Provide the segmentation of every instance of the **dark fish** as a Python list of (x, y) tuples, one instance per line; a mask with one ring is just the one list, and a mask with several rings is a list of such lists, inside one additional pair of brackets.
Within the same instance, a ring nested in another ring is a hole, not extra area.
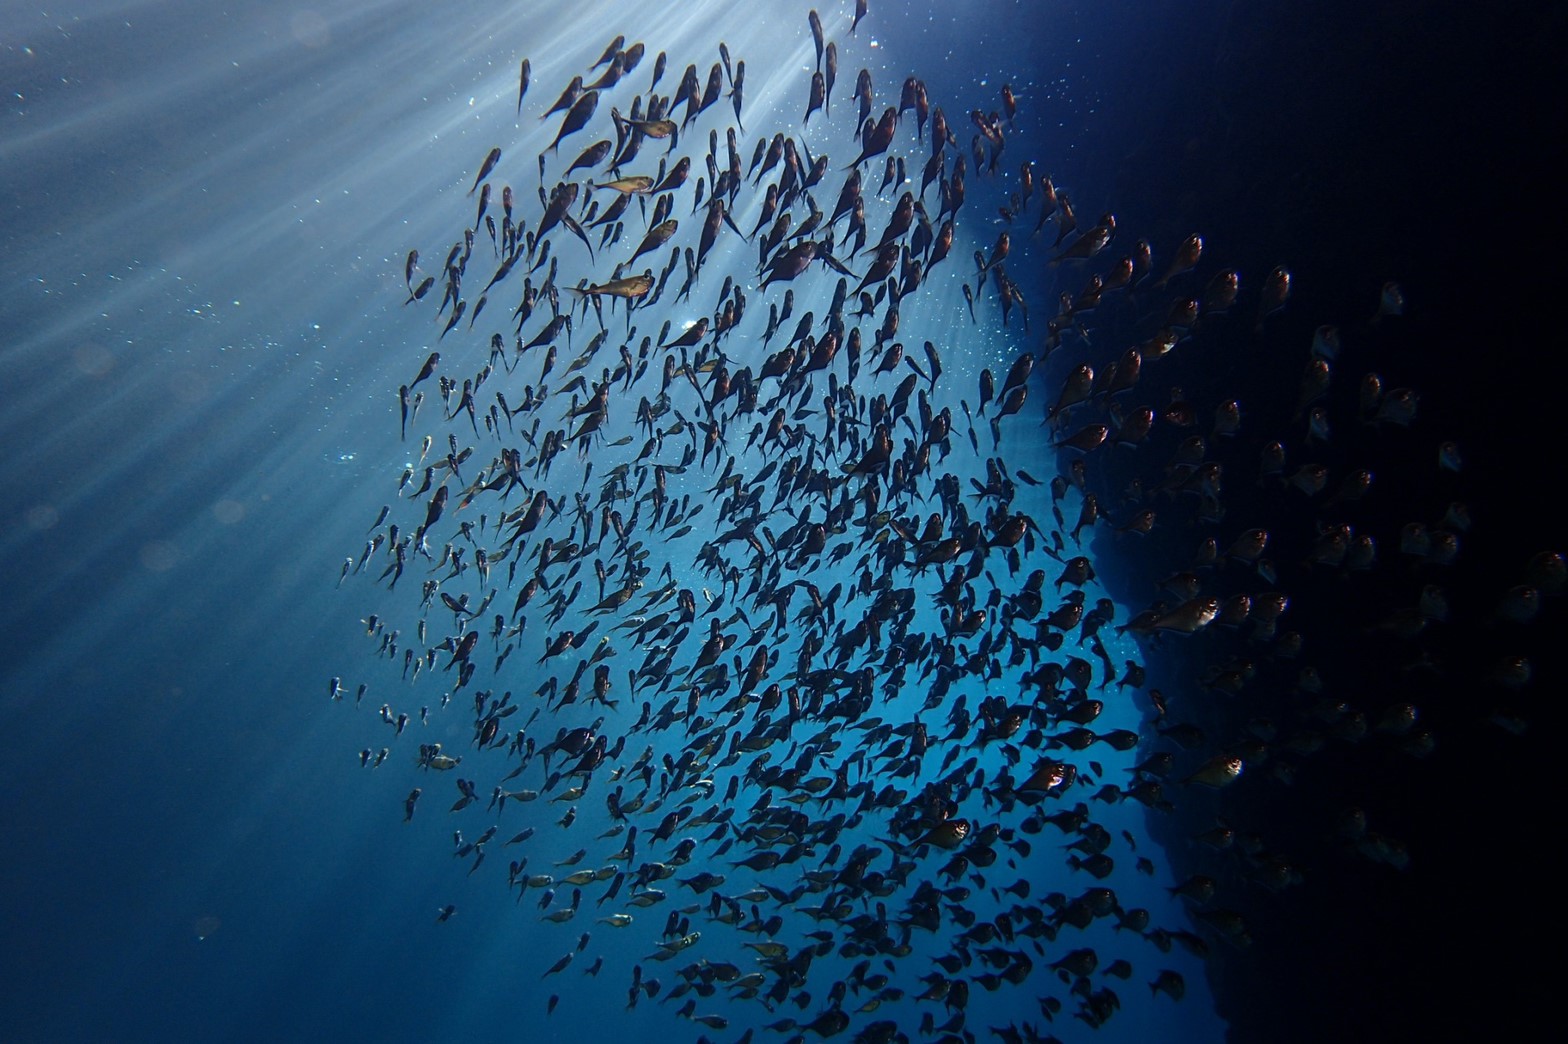
[(1178, 249), (1167, 269), (1152, 286), (1153, 290), (1163, 288), (1173, 277), (1190, 270), (1197, 265), (1203, 250), (1203, 239), (1195, 233), (1188, 236)]
[(689, 175), (691, 164), (689, 157), (682, 157), (662, 180), (649, 189), (650, 193), (657, 194), (671, 191), (682, 186)]
[(671, 218), (649, 230), (627, 263), (633, 263), (646, 252), (659, 248), (673, 236), (678, 228), (678, 220)]
[(568, 215), (571, 207), (576, 202), (579, 192), (579, 185), (574, 182), (565, 182), (557, 185), (535, 233), (536, 242), (543, 239), (545, 235)]
[(472, 195), (478, 188), (481, 182), (494, 170), (502, 155), (502, 150), (498, 147), (494, 147), (488, 153), (467, 195)]
[(1027, 393), (1027, 386), (1019, 386), (1014, 388), (1009, 392), (1001, 396), (1001, 404), (997, 414), (998, 418), (1008, 416), (1018, 412), (1021, 408)]
[(560, 141), (585, 126), (596, 110), (599, 96), (599, 91), (587, 91), (573, 103), (559, 131), (546, 151), (554, 153)]
[(863, 136), (861, 153), (846, 169), (857, 167), (867, 159), (884, 153), (892, 143), (896, 129), (898, 110), (890, 106), (869, 133)]
[(1034, 363), (1034, 357), (1030, 354), (1026, 353), (1021, 355), (1016, 359), (1003, 383), (1000, 395), (1005, 397), (1013, 388), (1025, 385), (1032, 371)]
[(584, 168), (595, 168), (609, 156), (614, 144), (607, 139), (596, 142), (583, 151), (562, 174), (563, 178), (569, 176), (573, 171)]
[(417, 286), (412, 288), (409, 298), (405, 301), (405, 305), (423, 299), (434, 284), (434, 276), (428, 276)]
[(695, 111), (701, 99), (700, 92), (701, 90), (695, 64), (688, 64), (682, 75), (674, 97), (667, 109), (671, 113), (684, 102), (688, 106), (683, 121), (683, 125), (695, 117)]
[(520, 63), (517, 112), (520, 116), (521, 106), (528, 87), (531, 74), (531, 66), (529, 58), (523, 58)]
[(627, 74), (632, 73), (640, 63), (645, 53), (645, 45), (639, 41), (634, 43), (620, 53), (623, 60), (623, 71)]
[(582, 76), (575, 76), (555, 102), (539, 119), (546, 119), (555, 113), (570, 110), (584, 92)]
[(745, 62), (742, 60), (737, 63), (732, 83), (730, 94), (737, 124), (744, 133), (744, 128), (741, 122), (741, 111), (743, 103), (743, 96), (745, 73)]
[(432, 351), (413, 381), (407, 387), (411, 390), (421, 382), (431, 376), (440, 362), (440, 354)]
[(857, 79), (854, 94), (858, 104), (858, 112), (856, 123), (855, 139), (860, 140), (863, 136), (873, 104), (873, 89), (871, 77), (869, 70), (862, 68), (857, 75)]
[(943, 369), (939, 353), (936, 347), (930, 340), (924, 342), (923, 348), (927, 359), (929, 372), (928, 381), (934, 387), (937, 380), (941, 377)]
[(720, 63), (716, 63), (711, 67), (707, 82), (694, 114), (703, 112), (718, 102), (722, 94), (723, 82), (723, 71)]
[(623, 57), (619, 53), (614, 56), (605, 72), (593, 83), (585, 85), (585, 90), (590, 91), (608, 89), (618, 83), (625, 71)]
[(619, 53), (625, 42), (625, 35), (617, 35), (607, 46), (598, 59), (590, 66), (590, 70), (609, 63)]
[(826, 95), (825, 80), (822, 73), (818, 71), (811, 77), (808, 102), (803, 125), (809, 124), (809, 118), (812, 113), (822, 108)]
[(481, 223), (489, 204), (491, 196), (491, 187), (489, 183), (485, 183), (481, 191), (476, 216), (474, 222), (476, 227)]
[(825, 50), (825, 56), (824, 77), (825, 81), (824, 100), (824, 113), (830, 115), (831, 94), (836, 81), (838, 64), (838, 54), (835, 41), (828, 41)]

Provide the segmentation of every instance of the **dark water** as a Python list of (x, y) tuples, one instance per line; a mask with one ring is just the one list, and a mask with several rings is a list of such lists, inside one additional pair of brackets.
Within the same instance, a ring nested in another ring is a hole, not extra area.
[[(748, 936), (693, 914), (702, 943), (668, 963), (646, 961), (669, 905), (704, 902), (676, 887), (625, 931), (598, 924), (597, 883), (571, 923), (543, 924), (533, 888), (515, 904), (499, 849), (472, 876), (450, 853), (453, 828), (474, 839), (495, 817), (447, 815), (456, 788), (413, 764), (420, 741), (471, 753), (471, 689), (440, 708), (441, 684), (406, 687), (359, 621), (375, 611), (413, 637), (415, 577), (389, 593), (362, 574), (333, 587), (416, 445), (397, 443), (396, 391), (435, 344), (433, 309), (403, 309), (403, 255), (418, 246), (431, 272), (473, 211), (465, 192), (486, 149), (498, 142), (532, 215), (539, 111), (620, 32), (670, 53), (669, 91), (688, 61), (707, 69), (720, 39), (749, 66), (742, 158), (757, 134), (799, 129), (812, 57), (804, 4), (671, 15), (601, 3), (539, 13), (371, 3), (319, 9), (191, 4), (102, 5), (9, 14), (0, 33), (4, 441), (14, 472), (5, 533), (6, 759), (1, 1037), (20, 1040), (184, 1038), (734, 1038), (784, 1017), (812, 1018), (852, 959), (821, 961), (806, 1009), (699, 998), (730, 1026), (707, 1030), (650, 997), (624, 1010), (633, 962), (671, 989), (688, 957), (749, 965)], [(879, 110), (914, 73), (968, 142), (967, 110), (998, 108), (1002, 82), (1019, 92), (1019, 116), (1000, 167), (1031, 159), (1073, 195), (1086, 222), (1114, 210), (1120, 250), (1147, 235), (1160, 268), (1189, 231), (1206, 237), (1199, 280), (1228, 265), (1244, 273), (1238, 312), (1144, 374), (1139, 402), (1242, 400), (1248, 431), (1301, 433), (1290, 417), (1314, 327), (1329, 321), (1346, 329), (1323, 464), (1374, 469), (1380, 485), (1352, 521), (1378, 535), (1383, 563), (1365, 579), (1294, 569), (1290, 617), (1327, 689), (1369, 716), (1414, 701), (1437, 749), (1417, 759), (1387, 735), (1345, 743), (1323, 719), (1324, 748), (1294, 763), (1294, 783), (1252, 769), (1224, 795), (1186, 795), (1172, 818), (1128, 801), (1095, 813), (1157, 863), (1150, 879), (1116, 838), (1118, 897), (1208, 941), (1208, 962), (1095, 926), (1043, 946), (1024, 985), (972, 990), (967, 1030), (1029, 1022), (1066, 1040), (1093, 1037), (1047, 964), (1080, 945), (1133, 962), (1119, 1012), (1098, 1035), (1133, 1040), (1405, 1039), (1442, 1027), (1507, 1031), (1540, 1005), (1524, 948), (1555, 917), (1546, 875), (1561, 606), (1527, 626), (1496, 624), (1491, 610), (1536, 551), (1562, 548), (1560, 515), (1552, 511), (1560, 387), (1551, 330), (1561, 215), (1542, 156), (1561, 94), (1548, 65), (1562, 16), (1533, 10), (1482, 19), (1419, 3), (1278, 10), (1219, 4), (1061, 8), (985, 3), (894, 9), (882, 3), (849, 38), (850, 6), (818, 8), (842, 55), (831, 118), (813, 117), (804, 139), (844, 163), (855, 70), (873, 69)], [(976, 374), (1038, 349), (1057, 294), (1084, 278), (1046, 267), (1040, 243), (1009, 263), (1030, 304), (1032, 334), (1001, 325), (989, 287), (972, 326), (956, 285), (996, 237), (995, 208), (1011, 184), (972, 176), (952, 255), (904, 305), (902, 340), (944, 346), (943, 404), (974, 397)], [(1200, 636), (1140, 651), (1122, 637), (1108, 651), (1142, 660), (1185, 717), (1229, 738), (1257, 714), (1299, 725), (1315, 702), (1255, 646)], [(1190, 509), (1159, 506), (1169, 520), (1148, 538), (1094, 536), (1094, 564), (1123, 624), (1197, 543)], [(586, 847), (593, 867), (610, 854), (599, 782), (570, 832), (547, 797), (502, 812), (498, 841), (534, 824), (530, 873)], [(1186, 840), (1219, 815), (1258, 835), (1304, 877), (1276, 894)], [(1046, 478), (1061, 464), (1036, 420), (1070, 368), (1066, 350), (1035, 369), (1029, 404), (1002, 441), (1009, 465)], [(1477, 521), (1446, 574), (1400, 559), (1396, 533), (1461, 497)], [(1223, 540), (1254, 524), (1281, 531), (1302, 503), (1244, 480), (1239, 448), (1228, 462)], [(1051, 827), (982, 878), (1072, 894), (1095, 882), (1065, 867)], [(1220, 876), (1225, 906), (1245, 913), (1252, 946), (1237, 950), (1162, 891), (1194, 872)], [(1416, 424), (1366, 429), (1354, 422), (1354, 380), (1372, 368), (1423, 395)], [(750, 250), (729, 246), (705, 268), (689, 309), (661, 301), (643, 327), (704, 315), (726, 273), (751, 280)], [(1374, 629), (1430, 581), (1445, 588), (1453, 619), (1408, 642)], [(1351, 852), (1334, 825), (1352, 804), (1412, 854), (1404, 873)], [(1132, 308), (1095, 314), (1082, 355), (1101, 367), (1148, 332)], [(1199, 690), (1205, 670), (1239, 656), (1259, 659), (1265, 683), (1233, 698)], [(1252, 333), (1262, 276), (1283, 262), (1296, 277), (1289, 308)], [(653, 548), (693, 588), (719, 586), (689, 565), (717, 502), (687, 543)], [(1532, 656), (1536, 682), (1514, 695), (1485, 680), (1502, 654)], [(1154, 455), (1110, 461), (1094, 475), (1107, 491), (1161, 470)], [(896, 967), (910, 997), (942, 947), (924, 938)], [(981, 421), (977, 456), (959, 436), (946, 469), (982, 478), (989, 434)], [(440, 343), (457, 376), (484, 364), (482, 337)], [(854, 1021), (893, 1018), (913, 1037), (926, 1005), (903, 999)], [(520, 145), (512, 116), (517, 59), (534, 64)], [(1370, 325), (1381, 284), (1402, 285), (1407, 314)], [(1184, 972), (1188, 995), (1178, 1004), (1146, 987), (1160, 967)], [(1148, 705), (1120, 700), (1094, 728), (1138, 728)], [(548, 610), (534, 606), (517, 661), (534, 668)], [(578, 489), (583, 463), (567, 451), (551, 473), (552, 495)], [(923, 678), (878, 709), (895, 722), (925, 701)], [(1464, 449), (1460, 476), (1437, 473), (1435, 445), (1451, 437)], [(920, 590), (919, 629), (940, 632), (927, 578), (899, 577)], [(373, 711), (387, 700), (416, 720), (397, 741)], [(465, 436), (467, 421), (440, 424), (432, 387), (419, 431)], [(649, 743), (678, 757), (685, 735), (631, 736), (626, 761)], [(587, 929), (593, 940), (566, 972), (540, 976)], [(1305, 523), (1277, 554), (1287, 569), (1310, 550)], [(1502, 706), (1531, 722), (1521, 738), (1487, 721)], [(832, 285), (825, 274), (796, 303), (824, 313)], [(1043, 486), (1013, 505), (1050, 525)], [(749, 337), (776, 295), (750, 291)], [(1097, 746), (1108, 780), (1136, 758)], [(624, 404), (608, 437), (642, 438)], [(380, 770), (356, 764), (364, 746), (394, 750)], [(987, 888), (963, 882), (979, 915), (995, 916)], [(686, 236), (696, 227), (687, 186), (675, 203)], [(424, 804), (406, 827), (400, 802), (417, 784)], [(709, 113), (682, 142), (694, 155), (705, 147)], [(671, 484), (701, 498), (717, 471)], [(816, 582), (854, 581), (856, 554)], [(557, 234), (564, 274), (582, 246)], [(1065, 1001), (1055, 1024), (1043, 1020), (1041, 996)], [(564, 143), (552, 179), (591, 135)], [(602, 449), (590, 493), (618, 458)], [(499, 771), (475, 771), (482, 802)], [(497, 683), (530, 694), (540, 675)], [(631, 649), (609, 662), (623, 685)], [(646, 86), (645, 64), (616, 100)], [(327, 701), (334, 675), (351, 699)], [(922, 856), (922, 880), (947, 856)]]

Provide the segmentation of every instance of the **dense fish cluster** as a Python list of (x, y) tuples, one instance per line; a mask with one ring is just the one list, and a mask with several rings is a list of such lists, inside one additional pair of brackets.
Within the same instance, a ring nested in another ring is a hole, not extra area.
[[(1048, 1040), (1114, 1020), (1125, 987), (1183, 998), (1179, 957), (1250, 944), (1242, 897), (1288, 890), (1304, 868), (1226, 805), (1232, 792), (1286, 785), (1320, 749), (1423, 758), (1437, 749), (1404, 680), (1437, 653), (1450, 613), (1441, 580), (1470, 529), (1457, 445), (1431, 443), (1422, 480), (1383, 501), (1382, 453), (1410, 461), (1420, 393), (1361, 366), (1404, 303), (1391, 282), (1372, 313), (1321, 327), (1290, 363), (1301, 375), (1274, 403), (1242, 403), (1224, 394), (1222, 360), (1261, 350), (1293, 287), (1286, 268), (1251, 275), (1208, 265), (1200, 234), (1159, 253), (1057, 186), (1013, 130), (1017, 101), (1009, 87), (951, 120), (917, 77), (878, 86), (864, 68), (834, 107), (841, 49), (851, 62), (864, 1), (840, 42), (809, 13), (815, 56), (800, 133), (762, 132), (745, 103), (745, 60), (656, 54), (619, 36), (547, 106), (536, 105), (529, 60), (519, 66), (518, 118), (560, 120), (548, 150), (519, 162), (505, 141), (483, 157), (464, 206), (465, 226), (445, 253), (410, 252), (403, 279), (438, 344), (399, 391), (404, 438), (419, 451), (341, 576), (383, 588), (366, 633), (406, 683), (394, 696), (333, 678), (329, 695), (381, 710), (362, 765), (417, 775), (403, 817), (451, 816), (454, 856), (515, 892), (545, 976), (619, 973), (628, 1006), (657, 1005), (718, 1032), (745, 1002), (767, 1010), (740, 1020), (792, 1038)], [(1318, 673), (1312, 645), (1342, 635), (1401, 649), (1400, 667), (1372, 689)], [(1351, 804), (1330, 810), (1343, 853), (1398, 869), (1411, 857), (1397, 837)], [(1530, 619), (1568, 577), (1561, 555), (1543, 554), (1490, 611), (1499, 625)], [(1207, 819), (1179, 880), (1140, 824), (1179, 807)], [(984, 1027), (968, 1020), (973, 992), (1018, 991), (1031, 1014)], [(1343, 615), (1310, 608), (1326, 585), (1404, 599)], [(1154, 875), (1192, 914), (1167, 924), (1132, 899)], [(1137, 566), (1133, 578), (1098, 578), (1089, 546), (1099, 539)], [(1489, 682), (1502, 692), (1529, 683), (1529, 659), (1506, 655)], [(969, 264), (952, 253), (961, 236), (982, 245)], [(459, 719), (466, 742), (428, 740)]]

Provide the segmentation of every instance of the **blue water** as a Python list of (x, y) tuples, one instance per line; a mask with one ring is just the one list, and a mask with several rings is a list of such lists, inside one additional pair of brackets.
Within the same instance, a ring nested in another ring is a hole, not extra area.
[[(397, 476), (418, 458), (419, 435), (445, 453), (446, 431), (477, 446), (472, 467), (498, 448), (488, 434), (442, 420), (435, 383), (406, 442), (398, 440), (397, 386), (437, 347), (459, 382), (482, 364), (515, 299), (516, 276), (470, 332), (442, 340), (433, 311), (439, 293), (406, 309), (402, 264), (417, 247), (429, 273), (474, 214), (467, 190), (486, 151), (536, 223), (535, 158), (555, 131), (536, 117), (616, 33), (647, 43), (649, 57), (609, 98), (624, 107), (669, 52), (666, 93), (688, 61), (703, 78), (721, 40), (747, 67), (743, 162), (758, 134), (791, 132), (835, 166), (816, 200), (831, 207), (850, 143), (855, 71), (873, 74), (875, 117), (909, 74), (923, 79), (965, 144), (970, 108), (997, 109), (1004, 82), (1020, 99), (999, 179), (971, 175), (952, 253), (903, 304), (900, 340), (922, 364), (919, 344), (941, 346), (944, 372), (932, 400), (957, 416), (948, 471), (983, 478), (992, 435), (972, 454), (958, 403), (1022, 352), (1038, 350), (1058, 292), (1077, 290), (1083, 272), (1046, 267), (1015, 228), (1010, 272), (1030, 301), (1030, 332), (1003, 326), (988, 283), (973, 323), (958, 289), (1002, 227), (996, 212), (1026, 157), (1074, 196), (1084, 226), (1108, 209), (1157, 245), (1157, 268), (1190, 229), (1184, 167), (1202, 166), (1200, 151), (1149, 155), (1181, 118), (1159, 108), (1165, 94), (1197, 99), (1211, 67), (1239, 46), (1223, 4), (1197, 14), (983, 2), (876, 4), (853, 38), (852, 4), (818, 4), (841, 63), (830, 114), (800, 128), (813, 53), (804, 4), (688, 4), (678, 14), (605, 2), (501, 11), (491, 4), (88, 4), (12, 12), (0, 30), (4, 446), (12, 463), (2, 557), (11, 654), (0, 669), (12, 750), (0, 771), (0, 1039), (734, 1039), (786, 1016), (807, 1021), (826, 1006), (829, 987), (853, 960), (824, 958), (813, 969), (805, 1008), (698, 997), (696, 1012), (728, 1018), (721, 1030), (682, 1020), (665, 1000), (679, 967), (699, 958), (754, 966), (742, 943), (760, 938), (691, 914), (694, 947), (667, 963), (649, 960), (669, 908), (707, 902), (666, 880), (670, 898), (646, 909), (597, 903), (603, 884), (583, 886), (583, 909), (566, 924), (543, 923), (537, 891), (506, 888), (507, 860), (564, 877), (552, 864), (585, 847), (584, 868), (603, 866), (621, 838), (602, 839), (608, 783), (596, 776), (570, 830), (555, 826), (568, 803), (509, 803), (498, 818), (480, 812), (504, 765), (498, 751), (474, 752), (472, 690), (511, 688), (522, 722), (546, 636), (584, 617), (547, 625), (542, 595), (507, 669), (486, 677), (494, 656), (485, 618), (479, 678), (442, 706), (452, 675), (406, 680), (362, 622), (374, 612), (413, 645), (423, 562), (393, 592), (373, 585), (386, 553), (337, 587), (340, 563), (360, 552), (382, 504), (407, 531), (424, 504), (397, 496)], [(1063, 928), (1022, 986), (973, 987), (966, 1028), (1033, 1023), (1042, 1034), (1085, 1041), (1074, 998), (1045, 965), (1093, 945), (1120, 1010), (1097, 1037), (1117, 1040), (1219, 1040), (1226, 1031), (1202, 962), (1178, 945), (1165, 955), (1126, 932)], [(1193, 930), (1169, 894), (1193, 860), (1183, 825), (1154, 827), (1137, 802), (1091, 803), (1118, 863), (1109, 886), (1156, 925)], [(673, 305), (679, 270), (662, 300), (634, 318), (639, 336), (710, 313), (726, 273), (751, 284), (745, 326), (722, 346), (751, 364), (774, 291), (756, 292), (753, 248), (725, 232), (687, 304)], [(1067, 869), (1054, 826), (1028, 837), (1028, 857), (1003, 848), (966, 905), (985, 920), (1000, 908), (988, 889), (1031, 882), (1030, 902), (1098, 882)], [(1065, 352), (1034, 372), (1029, 403), (1001, 423), (1009, 468), (1048, 479), (1068, 458), (1050, 449), (1040, 413), (1072, 366)], [(694, 533), (667, 545), (644, 537), (678, 582), (718, 593), (719, 580), (691, 565), (702, 538), (712, 535), (716, 467), (671, 476), (670, 496), (707, 504)], [(1091, 538), (1119, 624), (1143, 607), (1153, 586), (1136, 536)], [(906, 998), (854, 1016), (851, 1033), (884, 1018), (913, 1036), (924, 1011), (949, 1012), (911, 999), (945, 947), (919, 932), (892, 979)], [(1231, 217), (1229, 240), (1210, 238), (1252, 292), (1278, 260), (1268, 234), (1305, 219)], [(590, 498), (616, 461), (631, 461), (645, 435), (632, 424), (635, 395), (657, 392), (658, 364), (613, 408), (605, 442), (632, 435), (624, 449), (599, 446)], [(552, 236), (566, 286), (629, 255), (641, 224), (588, 265), (580, 242)], [(677, 874), (710, 868), (742, 894), (756, 880), (787, 887), (801, 878), (704, 861), (708, 845)], [(1117, 782), (1148, 750), (1055, 754)], [(1148, 334), (1129, 311), (1095, 317), (1098, 352)], [(795, 315), (814, 308), (820, 323), (834, 284), (819, 267), (795, 283)], [(986, 564), (1006, 593), (1034, 567), (1046, 570), (1048, 612), (1060, 566), (1036, 552), (1015, 578), (994, 551)], [(624, 646), (609, 660), (624, 726), (639, 706), (623, 689), (643, 651)], [(728, 98), (682, 133), (696, 179), (709, 127), (728, 124)], [(898, 576), (916, 589), (916, 628), (939, 634), (934, 576)], [(1149, 705), (1124, 694), (1091, 727), (1141, 729)], [(627, 736), (627, 763), (647, 745), (678, 757), (688, 737), (679, 729)], [(473, 841), (492, 822), (500, 827), (481, 867), (453, 857), (453, 830)], [(552, 497), (584, 486), (579, 456), (563, 450), (548, 479)], [(420, 770), (418, 743), (439, 742), (466, 761), (452, 774)], [(911, 716), (926, 697), (922, 678), (874, 712), (891, 723)], [(1021, 486), (1013, 508), (1050, 527), (1047, 486)], [(867, 166), (868, 233), (876, 238), (895, 193), (870, 201), (883, 168)], [(632, 965), (662, 980), (663, 993), (627, 1010)], [(474, 773), (480, 808), (449, 814), (455, 777)], [(1187, 984), (1181, 1003), (1148, 990), (1158, 969), (1179, 970)], [(552, 385), (598, 327), (580, 314), (569, 351), (563, 342)], [(692, 184), (677, 193), (678, 243), (693, 242)], [(549, 183), (598, 134), (577, 134), (551, 159)], [(778, 940), (794, 946), (823, 925), (792, 914)], [(815, 583), (854, 582), (860, 545)], [(521, 118), (515, 116), (517, 60), (527, 56), (533, 75)], [(611, 339), (585, 373), (613, 364), (622, 314), (606, 317)], [(1105, 640), (1115, 664), (1146, 657), (1129, 636)], [(589, 930), (590, 944), (562, 974), (540, 976)], [(819, 776), (859, 743), (843, 725)], [(761, 201), (744, 189), (734, 219), (749, 231)], [(912, 179), (929, 152), (899, 130)], [(936, 878), (948, 853), (918, 855), (917, 879)], [(887, 836), (876, 814), (842, 844)], [(448, 613), (432, 609), (429, 645), (450, 634)], [(985, 688), (969, 678), (952, 685), (974, 710)], [(482, 231), (468, 281), (494, 262)], [(509, 383), (537, 378), (541, 359), (531, 352)], [(946, 705), (923, 714), (934, 736), (947, 733)], [(359, 750), (390, 748), (379, 768), (360, 768)], [(376, 709), (412, 719), (395, 739)], [(582, 725), (600, 712), (568, 707), (560, 723)], [(636, 920), (624, 930), (595, 920), (618, 909)], [(856, 382), (890, 395), (899, 375)], [(537, 765), (509, 785), (543, 789)], [(1108, 979), (1103, 969), (1124, 957), (1130, 981)], [(529, 729), (542, 743), (555, 734), (549, 715)], [(516, 588), (501, 590), (493, 611), (509, 612)], [(346, 700), (327, 697), (328, 678), (342, 677)], [(402, 800), (424, 789), (412, 824)], [(659, 455), (666, 463), (687, 443), (680, 435)], [(1037, 999), (1064, 1002), (1048, 1023)], [(737, 448), (754, 418), (731, 423)], [(528, 824), (529, 843), (498, 846)]]

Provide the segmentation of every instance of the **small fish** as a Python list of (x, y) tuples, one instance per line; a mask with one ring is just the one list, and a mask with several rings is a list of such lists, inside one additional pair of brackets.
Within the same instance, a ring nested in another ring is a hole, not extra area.
[(407, 387), (411, 390), (421, 382), (431, 376), (440, 362), (440, 352), (432, 352), (429, 356), (416, 377)]
[(621, 122), (626, 126), (648, 137), (660, 140), (667, 138), (676, 133), (678, 126), (675, 121), (668, 119), (663, 119), (647, 121), (643, 120), (626, 119)]
[(422, 300), (433, 286), (435, 280), (433, 276), (427, 276), (416, 287), (412, 287), (409, 298), (405, 301), (405, 305)]
[(604, 183), (589, 183), (591, 188), (600, 189), (606, 189), (628, 195), (637, 194), (647, 194), (654, 190), (654, 178), (639, 175), (626, 177)]
[(562, 177), (568, 176), (575, 171), (580, 169), (597, 167), (608, 157), (613, 147), (613, 143), (606, 139), (597, 142), (585, 149), (562, 173)]
[(499, 162), (502, 155), (501, 147), (493, 147), (483, 162), (479, 171), (468, 193), (471, 197), (478, 188), (480, 184), (495, 168)]
[(617, 35), (610, 42), (598, 58), (590, 67), (590, 71), (613, 61), (614, 57), (619, 53), (625, 42), (625, 35)]
[(814, 73), (810, 82), (808, 104), (802, 126), (809, 124), (809, 118), (813, 113), (822, 109), (824, 105), (826, 96), (826, 82), (823, 73), (819, 71)]
[(1154, 290), (1163, 288), (1171, 278), (1195, 268), (1203, 253), (1203, 238), (1195, 233), (1188, 236), (1178, 249), (1167, 269), (1153, 285)]
[(1244, 766), (1241, 758), (1231, 755), (1216, 755), (1182, 782), (1196, 783), (1215, 789), (1226, 787), (1235, 782), (1242, 774)]
[(556, 152), (559, 144), (565, 137), (583, 128), (592, 117), (596, 110), (600, 91), (591, 90), (585, 92), (573, 102), (557, 134), (546, 151), (552, 153)]
[(611, 296), (626, 299), (634, 299), (644, 296), (653, 288), (654, 280), (651, 271), (642, 274), (582, 288), (571, 287), (567, 289), (584, 297), (591, 296)]
[(1157, 995), (1163, 992), (1174, 1000), (1179, 1001), (1183, 998), (1185, 986), (1183, 977), (1173, 970), (1165, 969), (1159, 972), (1156, 979), (1149, 984), (1153, 995)]
[(671, 218), (649, 230), (627, 263), (632, 264), (645, 253), (659, 248), (675, 234), (678, 228), (678, 220)]

